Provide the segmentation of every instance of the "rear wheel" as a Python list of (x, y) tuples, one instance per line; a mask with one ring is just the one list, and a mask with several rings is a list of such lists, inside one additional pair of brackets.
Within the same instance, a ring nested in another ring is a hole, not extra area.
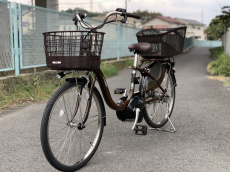
[[(168, 122), (168, 118), (170, 118), (171, 117), (174, 106), (175, 100), (175, 81), (173, 77), (174, 74), (171, 73), (169, 69), (166, 69), (165, 74), (163, 81), (161, 85), (163, 89), (167, 89), (167, 91), (163, 98), (160, 99), (149, 103), (144, 106), (143, 111), (144, 118), (148, 125), (154, 128), (158, 128), (162, 127)], [(151, 90), (146, 92), (145, 94), (146, 100), (158, 97), (161, 97), (163, 94), (160, 88), (156, 88), (155, 90)]]
[(61, 171), (75, 171), (79, 169), (85, 165), (92, 157), (96, 151), (98, 147), (102, 137), (105, 120), (105, 115), (103, 102), (101, 96), (96, 88), (93, 89), (93, 93), (91, 107), (87, 119), (85, 123), (82, 122), (85, 117), (85, 110), (87, 106), (89, 95), (88, 90), (84, 87), (80, 86), (76, 86), (76, 83), (69, 83), (67, 82), (54, 93), (47, 105), (44, 112), (41, 125), (41, 143), (45, 156), (52, 166)]

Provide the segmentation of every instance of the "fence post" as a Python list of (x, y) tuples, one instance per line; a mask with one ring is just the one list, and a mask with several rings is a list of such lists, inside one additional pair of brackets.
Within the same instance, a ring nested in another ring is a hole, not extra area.
[(18, 9), (17, 13), (18, 17), (18, 23), (19, 21), (18, 26), (18, 32), (19, 36), (18, 36), (19, 38), (19, 42), (18, 40), (19, 44), (19, 48), (18, 46), (19, 52), (20, 62), (20, 66), (21, 70), (23, 66), (23, 62), (22, 49), (22, 17), (21, 8), (21, 4), (18, 4)]
[(226, 46), (227, 52), (226, 52), (229, 56), (230, 54), (230, 28), (228, 28), (227, 35), (228, 36), (227, 39), (228, 41), (226, 45), (227, 47)]
[(15, 63), (15, 75), (19, 75), (20, 71), (19, 62), (19, 55), (18, 40), (18, 34), (17, 23), (18, 25), (17, 20), (18, 15), (17, 11), (18, 13), (17, 8), (17, 4), (15, 3), (13, 3), (13, 16), (14, 14), (13, 21), (13, 25), (14, 29), (13, 27), (14, 33), (14, 47)]
[(120, 60), (120, 31), (121, 29), (120, 24), (121, 23), (117, 24), (117, 29), (116, 27), (117, 31), (117, 60)]

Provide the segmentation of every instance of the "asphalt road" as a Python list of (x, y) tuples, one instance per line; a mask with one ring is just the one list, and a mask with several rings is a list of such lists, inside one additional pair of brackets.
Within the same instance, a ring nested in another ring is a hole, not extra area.
[[(87, 165), (79, 171), (84, 172), (131, 172), (135, 171), (150, 172), (169, 172), (173, 171), (178, 172), (230, 172), (230, 150), (229, 146), (230, 140), (230, 90), (226, 87), (220, 81), (208, 79), (208, 75), (206, 68), (211, 59), (207, 48), (201, 48), (197, 47), (192, 49), (189, 53), (180, 55), (176, 57), (176, 76), (178, 85), (176, 89), (176, 102), (173, 114), (171, 120), (178, 131), (174, 133), (153, 130), (149, 130), (146, 136), (135, 135), (131, 128), (133, 123), (127, 123), (119, 121), (115, 116), (115, 112), (106, 107), (107, 118), (107, 122), (101, 144), (95, 155)], [(44, 172), (55, 171), (48, 163), (43, 155), (40, 143), (40, 123), (46, 102), (31, 104), (6, 111), (0, 114), (0, 172), (13, 172), (17, 171), (24, 172)], [(108, 79), (108, 85), (111, 85), (111, 91), (117, 87), (128, 87), (130, 83), (130, 70), (123, 70), (116, 76)], [(170, 127), (167, 123), (166, 127)]]

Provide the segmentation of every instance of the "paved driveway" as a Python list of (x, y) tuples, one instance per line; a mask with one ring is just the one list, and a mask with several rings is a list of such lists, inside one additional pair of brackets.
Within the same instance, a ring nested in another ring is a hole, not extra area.
[[(176, 89), (176, 102), (174, 111), (171, 119), (178, 131), (177, 133), (171, 133), (152, 130), (148, 130), (148, 135), (144, 136), (135, 135), (131, 130), (132, 123), (125, 123), (118, 120), (115, 115), (115, 112), (106, 107), (107, 117), (107, 125), (105, 128), (103, 138), (98, 150), (95, 155), (87, 165), (79, 171), (86, 172), (115, 172), (119, 171), (126, 172), (140, 171), (147, 172), (169, 172), (173, 171), (180, 172), (230, 172), (230, 150), (229, 146), (230, 140), (230, 111), (229, 107), (230, 103), (230, 90), (224, 86), (221, 82), (207, 78), (208, 74), (206, 68), (211, 59), (207, 48), (203, 48), (195, 47), (188, 53), (176, 57), (176, 75), (178, 85)], [(4, 112), (0, 116), (0, 172), (13, 172), (17, 171), (24, 172), (44, 172), (55, 171), (47, 162), (44, 157), (41, 149), (39, 136), (40, 122), (46, 102), (31, 104)], [(130, 79), (130, 70), (123, 70), (116, 76), (108, 79), (108, 83), (112, 88), (129, 86)], [(118, 100), (118, 97), (113, 98)]]

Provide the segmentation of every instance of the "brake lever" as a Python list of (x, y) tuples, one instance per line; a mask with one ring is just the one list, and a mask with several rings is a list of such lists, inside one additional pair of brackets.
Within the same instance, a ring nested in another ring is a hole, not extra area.
[(126, 23), (127, 21), (127, 14), (125, 13), (124, 15), (122, 12), (122, 16), (124, 16), (124, 19), (121, 20), (122, 23)]
[(77, 25), (78, 23), (78, 21), (75, 15), (72, 20), (73, 22), (74, 20), (74, 24)]
[(124, 19), (121, 20), (122, 23), (126, 23), (127, 19), (126, 9), (118, 8), (115, 10), (122, 13), (121, 16), (124, 16)]

